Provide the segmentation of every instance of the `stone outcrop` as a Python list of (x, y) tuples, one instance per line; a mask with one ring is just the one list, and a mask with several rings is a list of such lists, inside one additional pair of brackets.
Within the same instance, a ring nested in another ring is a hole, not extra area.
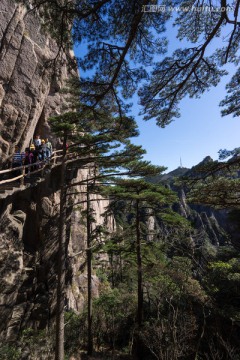
[[(150, 181), (155, 182), (163, 181), (166, 185), (178, 194), (179, 203), (174, 206), (174, 210), (189, 220), (195, 230), (194, 240), (197, 245), (201, 245), (205, 243), (208, 243), (214, 246), (219, 246), (226, 245), (231, 243), (236, 249), (240, 249), (240, 241), (238, 220), (234, 220), (231, 215), (231, 211), (225, 209), (219, 210), (210, 207), (210, 206), (191, 204), (186, 201), (186, 189), (176, 186), (174, 180), (177, 177), (186, 176), (190, 175), (192, 178), (195, 173), (198, 174), (198, 170), (199, 166), (208, 164), (213, 162), (212, 157), (207, 156), (196, 166), (190, 169), (180, 167), (166, 174), (151, 178)], [(151, 225), (152, 229), (159, 227), (155, 220), (155, 225)]]
[(50, 65), (50, 61), (56, 57), (58, 49), (54, 41), (43, 31), (40, 18), (35, 13), (30, 11), (26, 6), (13, 0), (1, 0), (0, 5), (0, 37), (1, 41), (0, 48), (0, 144), (3, 160), (13, 153), (14, 149), (14, 145), (18, 144), (24, 149), (33, 137), (35, 131), (39, 131), (41, 136), (45, 137), (49, 135), (49, 128), (46, 121), (49, 115), (59, 112), (62, 100), (62, 96), (59, 91), (69, 74), (67, 61), (64, 62), (64, 57), (63, 55), (61, 65), (56, 72)]

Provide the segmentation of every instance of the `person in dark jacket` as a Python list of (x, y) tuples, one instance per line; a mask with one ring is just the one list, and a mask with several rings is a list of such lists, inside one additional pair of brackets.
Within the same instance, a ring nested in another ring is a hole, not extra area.
[[(34, 155), (33, 154), (30, 150), (30, 148), (26, 148), (25, 151), (24, 165), (29, 165), (33, 164)], [(29, 167), (25, 169), (26, 173), (28, 173), (28, 177), (30, 176), (30, 172), (32, 167)]]
[[(15, 151), (13, 155), (12, 162), (12, 168), (16, 168), (22, 166), (23, 162), (24, 162), (25, 154), (20, 152), (20, 150), (19, 146), (16, 145), (15, 147)], [(13, 172), (13, 176), (16, 177), (20, 175), (21, 175), (21, 169), (19, 169)]]

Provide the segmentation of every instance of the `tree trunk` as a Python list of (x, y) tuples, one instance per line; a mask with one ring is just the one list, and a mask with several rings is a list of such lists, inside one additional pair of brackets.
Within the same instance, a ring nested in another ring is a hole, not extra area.
[(139, 360), (143, 359), (142, 349), (140, 337), (140, 330), (142, 325), (143, 303), (143, 297), (142, 274), (142, 262), (141, 245), (140, 222), (139, 204), (139, 200), (136, 200), (136, 238), (137, 272), (137, 307), (137, 331), (134, 335), (132, 353), (134, 359)]
[(142, 274), (142, 262), (141, 245), (140, 224), (139, 199), (136, 202), (136, 241), (137, 257), (137, 261), (138, 281), (138, 300), (137, 319), (137, 323), (139, 328), (141, 327), (142, 323), (143, 303), (143, 295)]
[(61, 183), (60, 206), (59, 233), (58, 244), (58, 261), (57, 296), (56, 321), (56, 339), (55, 360), (64, 360), (64, 317), (65, 295), (65, 286), (66, 264), (66, 190), (65, 183), (66, 161), (66, 139), (64, 139), (63, 146), (63, 157), (61, 167)]
[(91, 240), (91, 210), (90, 206), (91, 206), (90, 202), (89, 185), (87, 181), (87, 278), (88, 306), (88, 355), (92, 355), (93, 349), (92, 328), (92, 259)]

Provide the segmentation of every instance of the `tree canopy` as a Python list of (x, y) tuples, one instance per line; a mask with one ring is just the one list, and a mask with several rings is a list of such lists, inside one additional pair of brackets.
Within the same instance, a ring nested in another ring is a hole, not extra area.
[[(115, 0), (88, 0), (83, 2), (79, 0), (74, 1), (62, 0), (32, 0), (30, 11), (38, 10), (45, 19), (45, 26), (50, 29), (58, 44), (60, 51), (71, 48), (73, 43), (82, 45), (87, 44), (86, 54), (77, 60), (80, 70), (88, 72), (89, 76), (85, 76), (81, 72), (81, 102), (88, 108), (94, 108), (111, 107), (121, 115), (129, 109), (129, 103), (125, 100), (131, 98), (138, 89), (144, 115), (146, 120), (155, 118), (158, 125), (163, 127), (180, 115), (179, 110), (179, 103), (185, 96), (198, 97), (212, 86), (216, 86), (226, 72), (223, 67), (227, 62), (238, 66), (239, 36), (239, 10), (240, 0), (228, 2), (224, 0), (215, 1), (209, 0), (163, 0), (158, 6), (156, 1), (138, 0), (124, 0), (120, 2)], [(238, 92), (239, 94), (238, 69), (227, 87), (228, 95), (221, 103), (224, 108), (222, 115), (232, 114), (237, 117), (239, 110)], [(166, 25), (170, 20), (177, 29), (178, 39), (185, 40), (186, 47), (176, 49), (171, 56), (162, 57), (167, 50)], [(220, 48), (211, 45), (215, 39), (225, 38)], [(142, 80), (146, 80), (144, 85), (140, 85)]]

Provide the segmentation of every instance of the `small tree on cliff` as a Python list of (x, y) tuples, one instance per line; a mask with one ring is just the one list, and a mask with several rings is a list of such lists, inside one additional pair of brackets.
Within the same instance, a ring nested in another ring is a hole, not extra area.
[[(135, 121), (131, 118), (125, 116), (117, 118), (98, 112), (97, 119), (88, 117), (83, 120), (81, 111), (71, 111), (61, 115), (50, 119), (53, 131), (63, 139), (63, 155), (61, 169), (61, 193), (59, 239), (58, 276), (57, 326), (56, 327), (56, 359), (61, 360), (64, 353), (64, 296), (65, 280), (66, 242), (66, 206), (67, 190), (81, 183), (87, 185), (86, 193), (87, 195), (87, 208), (90, 209), (89, 185), (93, 186), (98, 181), (108, 181), (115, 176), (119, 176), (129, 174), (141, 174), (146, 163), (145, 162), (139, 163), (145, 151), (139, 146), (132, 145), (127, 138), (138, 135)], [(66, 187), (65, 180), (65, 173), (68, 168), (75, 167), (82, 168), (88, 166), (94, 163), (94, 169), (98, 169), (89, 177), (79, 182), (70, 184)], [(87, 254), (88, 264), (88, 292), (89, 324), (88, 349), (89, 355), (92, 351), (91, 318), (91, 259), (92, 255), (89, 237), (90, 236), (89, 227), (89, 219), (87, 220), (88, 246)], [(71, 141), (68, 148), (68, 158), (66, 155), (66, 145), (67, 141)], [(120, 150), (114, 149), (121, 146)], [(91, 215), (89, 210), (88, 217)]]

